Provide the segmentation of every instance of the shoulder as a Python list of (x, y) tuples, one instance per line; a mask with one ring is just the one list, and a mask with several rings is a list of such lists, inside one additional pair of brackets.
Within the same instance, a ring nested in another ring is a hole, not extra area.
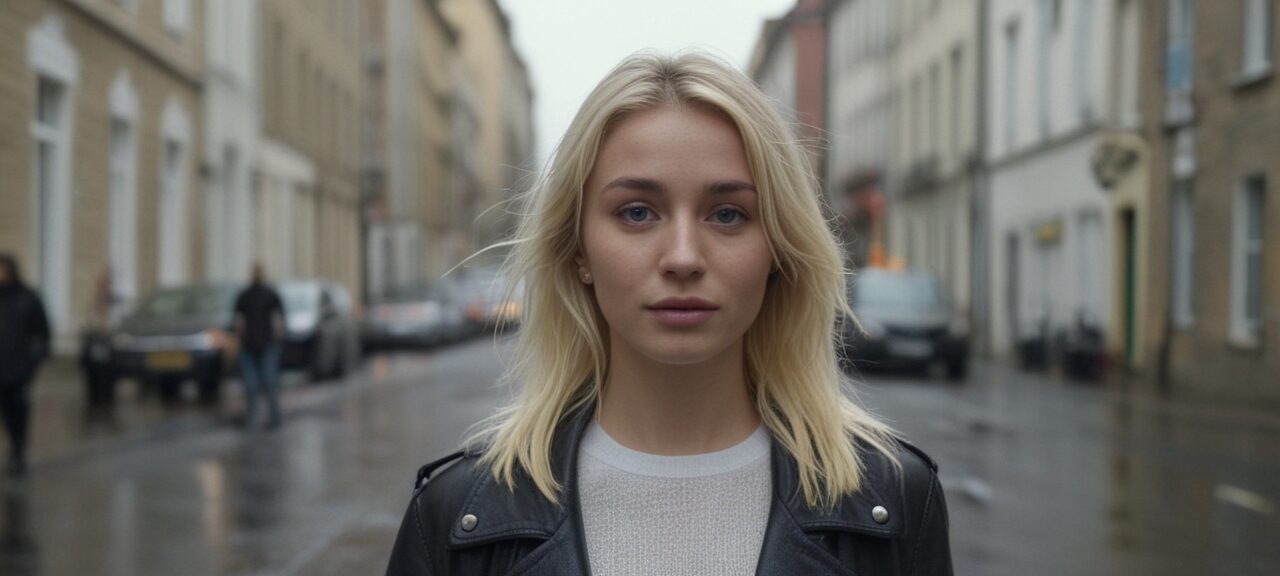
[(418, 528), (426, 534), (445, 534), (461, 511), (474, 488), (482, 477), (490, 473), (487, 467), (482, 464), (478, 455), (459, 451), (420, 467), (416, 475), (411, 505), (411, 513), (415, 515)]
[[(912, 573), (935, 574), (950, 574), (949, 520), (946, 501), (938, 474), (939, 466), (924, 450), (905, 440), (896, 437), (894, 442), (900, 473), (881, 476), (881, 482), (893, 477), (900, 497), (904, 522), (904, 535), (907, 545), (903, 548), (905, 565), (913, 566)], [(880, 460), (887, 462), (881, 453)]]

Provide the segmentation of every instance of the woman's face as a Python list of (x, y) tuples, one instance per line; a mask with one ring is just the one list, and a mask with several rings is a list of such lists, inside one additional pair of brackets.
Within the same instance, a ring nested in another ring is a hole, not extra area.
[(760, 310), (773, 261), (762, 225), (758, 197), (738, 131), (731, 122), (704, 105), (686, 105), (679, 108), (664, 106), (628, 114), (611, 127), (601, 144), (594, 167), (585, 185), (582, 223), (583, 252), (578, 259), (579, 266), (589, 273), (600, 309), (609, 326), (613, 345), (664, 364), (700, 364), (738, 345)]

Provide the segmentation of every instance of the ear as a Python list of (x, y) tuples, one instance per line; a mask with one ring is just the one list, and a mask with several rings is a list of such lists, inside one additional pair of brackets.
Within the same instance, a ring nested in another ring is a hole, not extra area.
[(587, 261), (585, 256), (581, 252), (574, 257), (575, 263), (580, 267), (587, 267)]

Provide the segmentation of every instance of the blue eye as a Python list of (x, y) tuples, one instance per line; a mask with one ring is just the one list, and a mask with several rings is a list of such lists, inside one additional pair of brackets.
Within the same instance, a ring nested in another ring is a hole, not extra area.
[(731, 208), (721, 208), (714, 213), (713, 217), (717, 223), (727, 225), (735, 224), (745, 219), (745, 214), (739, 210)]
[(621, 216), (628, 222), (633, 223), (641, 223), (649, 219), (651, 212), (649, 208), (641, 206), (632, 206), (621, 209)]

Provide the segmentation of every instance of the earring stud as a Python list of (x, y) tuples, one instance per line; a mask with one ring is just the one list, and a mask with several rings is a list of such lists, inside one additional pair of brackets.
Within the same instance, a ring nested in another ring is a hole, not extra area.
[(581, 280), (585, 284), (592, 284), (592, 276), (589, 271), (586, 270), (585, 267), (580, 267), (579, 272)]

